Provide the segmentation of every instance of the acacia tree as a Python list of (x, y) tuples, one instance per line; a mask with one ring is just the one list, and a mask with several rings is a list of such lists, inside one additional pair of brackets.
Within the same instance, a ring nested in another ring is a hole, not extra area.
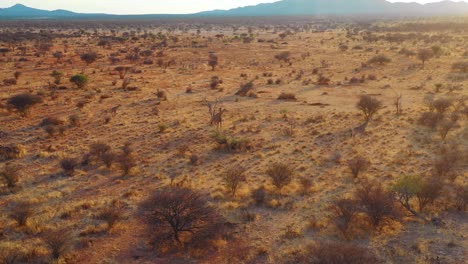
[(214, 71), (216, 66), (218, 65), (218, 57), (214, 54), (212, 52), (209, 56), (208, 60), (208, 64), (211, 68), (212, 66), (212, 71)]
[(418, 52), (417, 56), (422, 62), (422, 67), (424, 70), (425, 62), (433, 58), (434, 56), (434, 54), (432, 50), (430, 49), (420, 49)]
[(356, 195), (360, 206), (362, 211), (368, 216), (373, 227), (375, 228), (385, 219), (398, 219), (400, 215), (395, 204), (395, 199), (393, 193), (387, 191), (383, 188), (381, 184), (375, 183), (366, 183), (357, 191)]
[(155, 228), (158, 238), (173, 239), (177, 244), (181, 246), (186, 243), (208, 239), (213, 237), (220, 233), (222, 225), (221, 218), (217, 213), (214, 208), (208, 205), (207, 201), (201, 194), (191, 190), (192, 189), (165, 187), (154, 194), (143, 206), (145, 211), (148, 215), (151, 223)]
[(365, 119), (366, 122), (370, 121), (375, 113), (377, 113), (382, 107), (382, 102), (375, 98), (371, 96), (367, 95), (362, 95), (356, 106), (359, 110), (361, 110), (364, 115)]
[[(98, 56), (96, 52), (89, 52), (82, 54), (80, 57), (81, 60), (85, 62), (87, 68), (87, 66), (88, 66), (97, 60)], [(85, 70), (85, 66), (83, 69), (83, 74)]]

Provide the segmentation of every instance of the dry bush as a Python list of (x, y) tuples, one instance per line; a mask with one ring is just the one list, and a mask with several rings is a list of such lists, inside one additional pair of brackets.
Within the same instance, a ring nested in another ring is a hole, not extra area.
[(106, 222), (108, 231), (109, 231), (114, 227), (116, 223), (122, 219), (122, 211), (120, 207), (114, 205), (104, 209), (99, 213), (98, 218), (98, 219)]
[(167, 93), (165, 91), (161, 90), (158, 87), (156, 94), (157, 98), (161, 100), (162, 101), (167, 101)]
[(280, 61), (289, 62), (290, 60), (291, 53), (289, 51), (286, 51), (282, 52), (274, 56), (275, 58), (276, 59)]
[(250, 140), (245, 138), (239, 137), (235, 137), (227, 135), (219, 131), (216, 131), (213, 136), (218, 145), (217, 148), (228, 152), (242, 152), (247, 151), (252, 149), (252, 146)]
[(224, 173), (223, 180), (227, 190), (234, 198), (239, 187), (242, 183), (246, 181), (246, 178), (244, 174), (246, 170), (245, 168), (238, 166), (236, 166), (229, 169)]
[(296, 97), (294, 93), (289, 93), (283, 92), (278, 96), (278, 100), (288, 100), (295, 101), (297, 100)]
[(98, 142), (90, 145), (89, 150), (89, 154), (94, 157), (100, 159), (101, 159), (102, 155), (103, 155), (108, 152), (111, 151), (111, 147), (104, 143)]
[(319, 243), (309, 246), (305, 252), (296, 257), (296, 259), (291, 263), (306, 264), (347, 264), (382, 263), (373, 252), (366, 248), (349, 243), (337, 242), (317, 242)]
[(212, 71), (214, 71), (216, 66), (218, 65), (218, 58), (215, 54), (211, 53), (210, 52), (208, 60), (208, 64), (211, 68), (212, 66)]
[(264, 203), (266, 198), (266, 191), (264, 187), (262, 187), (255, 189), (251, 194), (252, 199), (253, 199), (257, 205), (260, 205)]
[(450, 176), (459, 163), (463, 155), (462, 153), (456, 145), (452, 145), (450, 146), (442, 146), (439, 152), (438, 156), (434, 161), (434, 172), (436, 176), (443, 178)]
[(367, 215), (371, 223), (374, 228), (378, 227), (381, 222), (386, 219), (399, 219), (400, 215), (395, 203), (395, 199), (394, 195), (383, 188), (381, 184), (377, 183), (366, 183), (357, 191), (356, 195), (357, 199), (362, 211)]
[(316, 84), (319, 85), (329, 85), (331, 80), (330, 79), (326, 77), (321, 74), (320, 74), (317, 79), (317, 80)]
[(439, 134), (441, 138), (444, 142), (447, 136), (450, 131), (451, 130), (456, 127), (457, 123), (456, 121), (449, 119), (443, 119), (439, 122), (438, 131)]
[(25, 94), (21, 94), (11, 97), (7, 102), (7, 104), (17, 110), (22, 116), (26, 116), (29, 114), (30, 110), (33, 106), (37, 104), (42, 103), (42, 97), (41, 97), (37, 95), (33, 95), (28, 93), (23, 93)]
[(434, 130), (437, 126), (441, 118), (440, 114), (433, 112), (423, 112), (418, 120), (418, 124), (424, 126), (425, 126)]
[(16, 145), (8, 146), (4, 146), (0, 145), (0, 161), (15, 159), (24, 157), (26, 153), (26, 151), (25, 147), (19, 144), (14, 144)]
[(0, 177), (4, 183), (5, 183), (8, 188), (12, 188), (16, 187), (19, 181), (20, 177), (20, 171), (19, 167), (16, 166), (11, 164), (6, 164), (0, 171)]
[(235, 95), (241, 96), (243, 97), (245, 96), (254, 89), (254, 85), (252, 81), (249, 82), (241, 85), (239, 90), (238, 91)]
[(332, 208), (334, 212), (335, 216), (334, 222), (336, 226), (344, 236), (346, 238), (348, 238), (348, 232), (351, 224), (356, 215), (359, 213), (359, 207), (356, 201), (351, 199), (340, 199), (333, 204)]
[(425, 62), (433, 58), (434, 56), (434, 54), (432, 50), (430, 49), (420, 49), (417, 54), (418, 59), (421, 60), (423, 69), (425, 65)]
[(369, 168), (370, 164), (369, 160), (364, 157), (360, 156), (358, 156), (348, 161), (348, 166), (351, 170), (353, 177), (356, 178), (360, 175), (359, 174), (364, 172)]
[(463, 73), (468, 73), (468, 61), (461, 61), (459, 62), (453, 63), (452, 65), (452, 69), (456, 71), (459, 71)]
[(288, 164), (282, 163), (274, 163), (267, 169), (266, 174), (271, 178), (272, 182), (273, 185), (280, 191), (284, 186), (288, 185), (292, 181), (294, 174), (294, 170)]
[(457, 188), (455, 194), (455, 206), (458, 210), (462, 211), (466, 211), (468, 207), (468, 187), (466, 186)]
[(440, 197), (442, 191), (443, 185), (443, 183), (440, 178), (434, 177), (430, 177), (422, 180), (421, 188), (419, 190), (416, 194), (418, 202), (419, 210), (422, 213), (428, 204), (433, 204), (438, 197)]
[(23, 227), (21, 226), (26, 226), (29, 219), (31, 217), (34, 215), (34, 208), (32, 204), (28, 202), (19, 202), (15, 204), (14, 204), (10, 211), (10, 218), (11, 218), (17, 222), (18, 226)]
[(41, 238), (47, 246), (49, 248), (52, 259), (56, 260), (65, 255), (71, 252), (74, 248), (75, 243), (74, 240), (75, 239), (72, 233), (68, 231), (64, 230), (48, 230), (43, 233)]
[(156, 242), (160, 242), (159, 246), (169, 243), (175, 242), (180, 246), (186, 245), (201, 246), (207, 241), (222, 234), (222, 219), (213, 207), (209, 206), (207, 201), (203, 195), (190, 189), (165, 187), (156, 192), (144, 203), (142, 207), (150, 225), (153, 229)]
[(131, 69), (131, 67), (127, 66), (118, 66), (113, 69), (119, 73), (119, 77), (120, 79), (124, 79), (126, 75)]
[(65, 158), (60, 161), (60, 165), (66, 175), (71, 176), (74, 174), (75, 170), (79, 163), (77, 159), (73, 158)]
[(366, 95), (362, 95), (356, 106), (357, 108), (363, 112), (365, 119), (366, 122), (372, 119), (373, 115), (377, 112), (382, 108), (382, 102), (377, 99), (372, 97), (373, 96)]
[(104, 152), (101, 156), (101, 159), (108, 169), (112, 167), (112, 165), (117, 158), (117, 155), (114, 153), (110, 151), (105, 153)]
[(380, 54), (382, 55), (377, 55), (373, 57), (366, 62), (369, 64), (378, 64), (382, 65), (391, 62), (391, 60), (388, 56), (384, 55)]
[(69, 123), (71, 127), (79, 127), (81, 124), (81, 118), (79, 115), (75, 114), (72, 114), (74, 115), (70, 115), (68, 119), (69, 121)]
[(439, 98), (437, 99), (432, 101), (431, 106), (434, 110), (441, 115), (443, 115), (453, 104), (453, 100), (446, 98)]

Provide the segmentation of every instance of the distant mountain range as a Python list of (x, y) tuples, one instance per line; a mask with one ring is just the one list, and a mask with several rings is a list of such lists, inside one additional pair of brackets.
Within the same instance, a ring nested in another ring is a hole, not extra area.
[(277, 2), (237, 8), (228, 10), (219, 10), (209, 11), (186, 15), (166, 15), (160, 14), (150, 15), (122, 15), (78, 13), (65, 10), (58, 10), (50, 11), (27, 7), (26, 5), (17, 4), (11, 7), (0, 9), (0, 19), (72, 19), (97, 18), (101, 19), (112, 18), (145, 18), (178, 17), (219, 17), (228, 16), (232, 17), (239, 16), (276, 16), (339, 15), (343, 16), (352, 15), (366, 15), (413, 16), (457, 15), (468, 15), (468, 3), (462, 2), (445, 1), (426, 4), (410, 3), (391, 3), (384, 0), (283, 0)]

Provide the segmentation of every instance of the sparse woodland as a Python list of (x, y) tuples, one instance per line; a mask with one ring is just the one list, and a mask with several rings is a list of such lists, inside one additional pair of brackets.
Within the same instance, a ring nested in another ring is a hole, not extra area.
[(466, 18), (372, 21), (325, 19), (260, 18), (244, 21), (233, 19), (208, 19), (153, 21), (0, 22), (0, 263), (321, 263), (464, 263), (468, 255), (468, 126), (468, 22)]

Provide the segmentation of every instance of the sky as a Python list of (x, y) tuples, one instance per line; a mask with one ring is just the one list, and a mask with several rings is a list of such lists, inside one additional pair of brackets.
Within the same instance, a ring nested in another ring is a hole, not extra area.
[[(183, 14), (218, 9), (228, 9), (242, 6), (253, 5), (261, 3), (275, 2), (279, 0), (0, 0), (0, 8), (9, 7), (17, 3), (36, 8), (48, 10), (64, 9), (76, 12), (89, 13), (129, 14)], [(390, 2), (417, 2), (421, 3), (438, 2), (438, 0), (390, 0)]]

